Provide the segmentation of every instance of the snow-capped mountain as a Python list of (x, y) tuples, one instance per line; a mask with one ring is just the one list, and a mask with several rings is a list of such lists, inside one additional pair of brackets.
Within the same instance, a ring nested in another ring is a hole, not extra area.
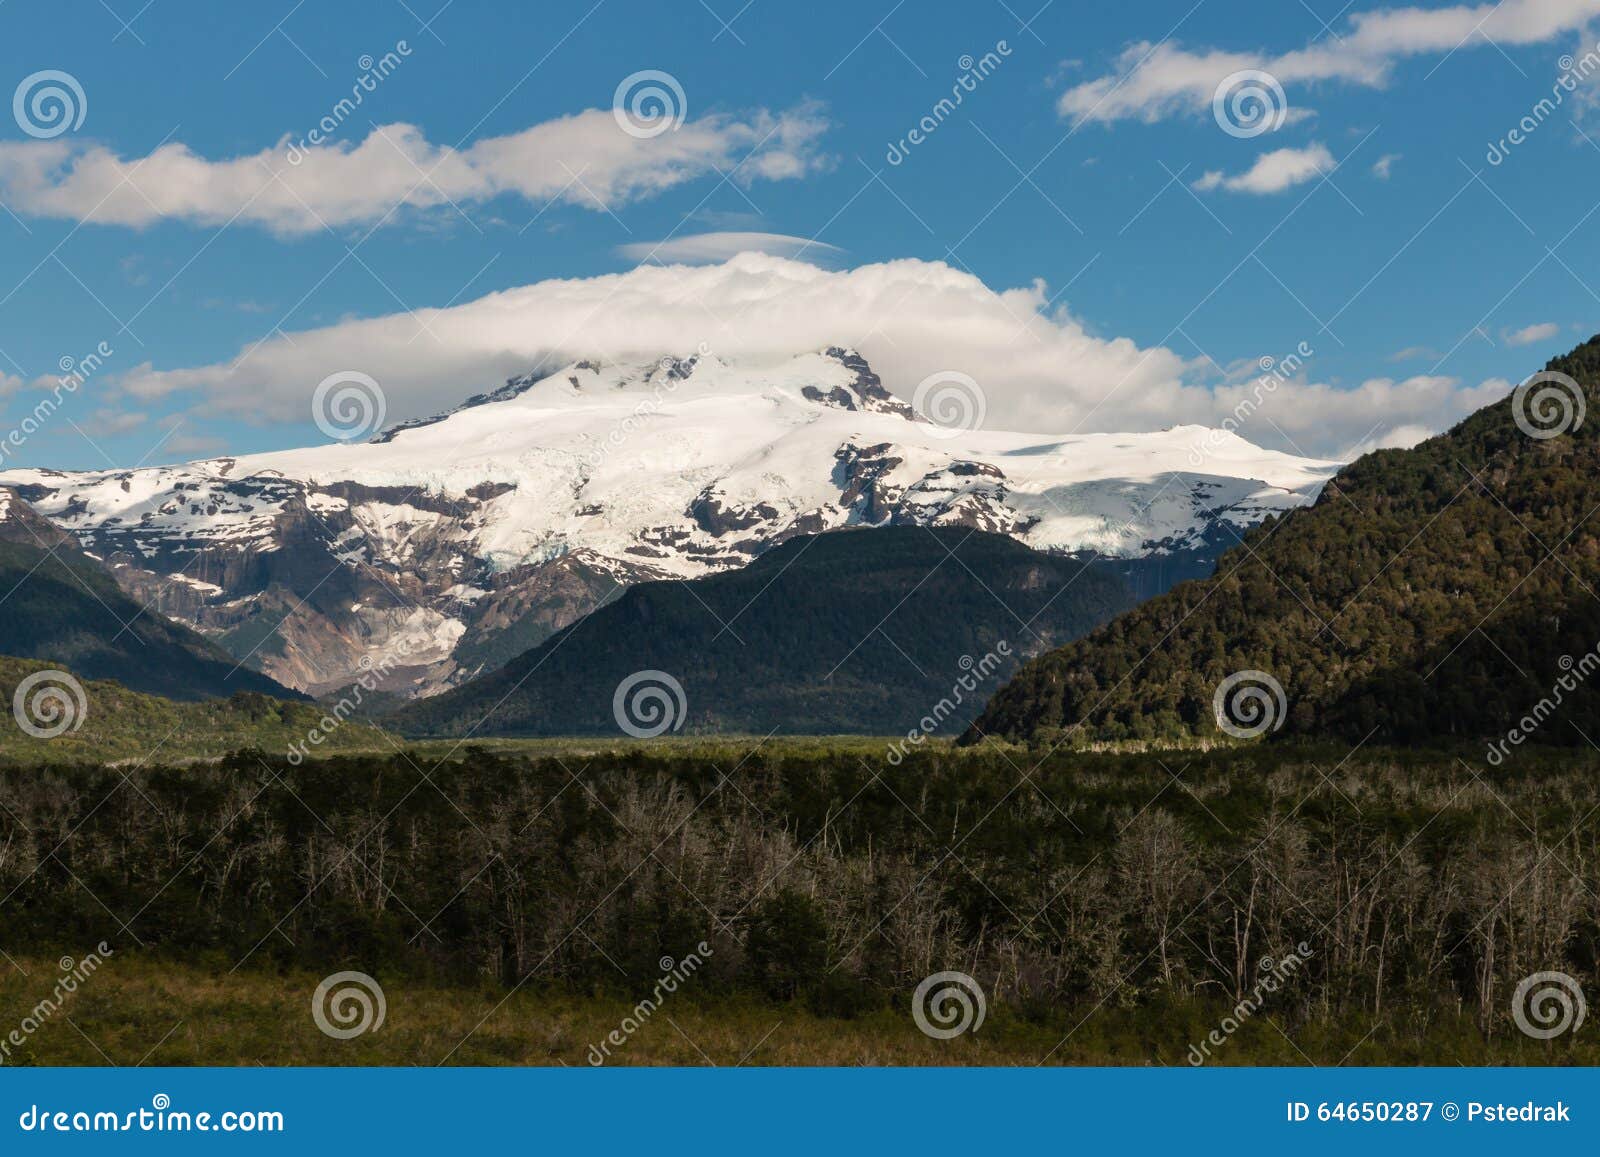
[(493, 668), (641, 579), (696, 576), (743, 565), (786, 537), (850, 525), (963, 525), (1003, 533), (1044, 551), (1125, 558), (1215, 550), (1222, 532), (1310, 502), (1338, 465), (1266, 451), (1228, 432), (1190, 426), (1153, 433), (1053, 437), (936, 426), (885, 390), (864, 360), (849, 350), (833, 349), (788, 358), (732, 362), (706, 355), (627, 365), (580, 362), (548, 376), (519, 378), (446, 414), (393, 427), (375, 440), (153, 468), (83, 472), (12, 470), (0, 479), (109, 566), (129, 593), (215, 637), (249, 665), (313, 694), (338, 688), (377, 665), (395, 690), (424, 695)]

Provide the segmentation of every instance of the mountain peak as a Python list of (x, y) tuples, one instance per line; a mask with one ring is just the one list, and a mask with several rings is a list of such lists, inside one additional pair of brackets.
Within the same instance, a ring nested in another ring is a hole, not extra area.
[(1136, 434), (1041, 435), (938, 425), (889, 392), (861, 353), (838, 344), (798, 354), (732, 358), (703, 348), (636, 360), (579, 359), (551, 372), (532, 371), (433, 417), (402, 423), (373, 440), (151, 468), (81, 473), (19, 469), (0, 476), (88, 550), (121, 561), (115, 577), (190, 624), (221, 639), (250, 639), (249, 660), (284, 683), (313, 691), (346, 685), (368, 664), (401, 659), (412, 692), (433, 692), (468, 678), (509, 650), (495, 640), (512, 631), (523, 650), (641, 578), (691, 578), (742, 567), (789, 538), (850, 526), (964, 527), (1002, 534), (1054, 554), (1202, 560), (1267, 516), (1310, 503), (1335, 465), (1262, 450), (1233, 435), (1193, 428)]

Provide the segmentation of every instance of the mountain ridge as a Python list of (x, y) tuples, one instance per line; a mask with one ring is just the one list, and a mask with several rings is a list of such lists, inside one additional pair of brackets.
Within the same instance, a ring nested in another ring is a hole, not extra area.
[(1040, 436), (938, 426), (887, 391), (859, 353), (830, 347), (794, 356), (728, 361), (704, 351), (642, 363), (576, 362), (548, 376), (526, 375), (434, 418), (388, 427), (376, 440), (133, 470), (11, 470), (0, 477), (106, 564), (129, 592), (207, 635), (283, 683), (318, 694), (348, 683), (369, 663), (391, 670), (387, 690), (418, 697), (458, 685), (596, 608), (633, 583), (737, 569), (788, 538), (846, 526), (959, 525), (997, 532), (1055, 554), (1170, 560), (1175, 576), (1202, 570), (1237, 533), (1268, 515), (1309, 502), (1335, 465), (1262, 450), (1231, 434), (1184, 426), (1153, 434)]

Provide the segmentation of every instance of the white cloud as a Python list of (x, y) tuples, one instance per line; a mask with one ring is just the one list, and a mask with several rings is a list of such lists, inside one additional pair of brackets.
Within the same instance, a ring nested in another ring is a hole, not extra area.
[(1542, 43), (1580, 28), (1600, 14), (1600, 0), (1505, 0), (1501, 4), (1463, 5), (1439, 8), (1393, 8), (1354, 13), (1345, 27), (1305, 48), (1276, 55), (1255, 52), (1189, 51), (1172, 42), (1130, 44), (1121, 54), (1112, 73), (1075, 86), (1059, 97), (1058, 112), (1079, 122), (1131, 119), (1153, 122), (1171, 116), (1209, 112), (1217, 84), (1234, 72), (1249, 69), (1265, 70), (1285, 86), (1337, 81), (1374, 87), (1386, 84), (1395, 63), (1408, 57), (1470, 51), (1491, 43), (1504, 47)]
[(741, 181), (795, 179), (821, 164), (815, 146), (828, 124), (815, 106), (807, 105), (779, 114), (759, 111), (742, 118), (711, 114), (654, 137), (642, 138), (624, 132), (610, 111), (590, 110), (459, 148), (429, 142), (418, 127), (402, 123), (375, 127), (360, 144), (335, 143), (294, 150), (299, 163), (292, 163), (288, 137), (261, 152), (222, 160), (201, 158), (181, 143), (166, 144), (143, 158), (121, 157), (102, 145), (53, 140), (0, 142), (0, 198), (19, 214), (136, 226), (172, 218), (206, 226), (250, 221), (285, 235), (393, 220), (397, 207), (426, 210), (514, 195), (541, 206), (552, 199), (597, 209), (612, 208), (721, 169)]
[(1438, 432), (1423, 426), (1408, 425), (1395, 428), (1380, 437), (1367, 439), (1350, 448), (1345, 457), (1352, 460), (1374, 450), (1387, 449), (1409, 449)]
[(1306, 148), (1284, 148), (1261, 154), (1245, 173), (1229, 177), (1218, 171), (1207, 172), (1193, 184), (1195, 188), (1203, 191), (1219, 188), (1231, 191), (1262, 195), (1277, 193), (1315, 178), (1333, 169), (1335, 161), (1328, 149), (1320, 144), (1313, 144)]
[(18, 376), (0, 372), (0, 398), (5, 398), (25, 391), (32, 392), (50, 392), (58, 388), (62, 379), (61, 374), (47, 374), (37, 375), (30, 379), (25, 379)]
[(208, 435), (196, 435), (179, 433), (168, 438), (163, 442), (150, 455), (152, 462), (157, 464), (177, 462), (198, 455), (206, 455), (218, 452), (226, 448), (223, 439)]
[(1560, 328), (1555, 322), (1533, 324), (1504, 334), (1504, 339), (1510, 346), (1521, 346), (1531, 344), (1554, 337), (1560, 332)]
[[(165, 370), (140, 365), (117, 382), (124, 394), (145, 401), (167, 394), (196, 395), (208, 414), (278, 422), (306, 422), (315, 385), (335, 370), (356, 369), (374, 376), (385, 390), (390, 421), (441, 410), (507, 377), (585, 357), (646, 360), (668, 353), (685, 354), (704, 342), (718, 355), (733, 357), (789, 353), (840, 345), (859, 348), (893, 391), (909, 399), (919, 381), (940, 369), (973, 375), (988, 395), (988, 427), (1052, 433), (1155, 430), (1179, 423), (1222, 424), (1253, 386), (1202, 380), (1211, 367), (1163, 347), (1143, 348), (1130, 339), (1096, 337), (1062, 305), (1051, 309), (1045, 283), (999, 291), (944, 263), (904, 260), (837, 270), (749, 252), (723, 264), (698, 267), (643, 265), (622, 274), (534, 283), (445, 308), (359, 320), (272, 338), (242, 352), (238, 362)], [(1448, 378), (1418, 378), (1398, 383), (1380, 379), (1353, 391), (1293, 381), (1277, 386), (1239, 433), (1276, 448), (1289, 449), (1285, 436), (1311, 454), (1334, 454), (1360, 441), (1409, 424), (1438, 430), (1493, 397), (1495, 390), (1461, 390)]]
[(1402, 154), (1391, 153), (1382, 155), (1371, 167), (1372, 174), (1380, 180), (1389, 180), (1392, 168), (1395, 161), (1402, 159)]
[(637, 242), (619, 246), (617, 252), (630, 260), (686, 264), (704, 264), (724, 261), (744, 252), (755, 252), (798, 259), (808, 258), (814, 261), (841, 252), (837, 247), (807, 238), (764, 232), (712, 232), (651, 242)]
[(82, 423), (82, 427), (86, 433), (92, 436), (111, 437), (128, 433), (146, 426), (149, 416), (141, 412), (103, 407), (92, 412)]
[[(1455, 424), (1476, 410), (1501, 399), (1513, 389), (1513, 383), (1493, 378), (1474, 386), (1463, 386), (1456, 378), (1438, 375), (1417, 375), (1401, 380), (1383, 377), (1369, 379), (1350, 389), (1319, 383), (1285, 383), (1261, 411), (1292, 444), (1301, 446), (1307, 453), (1323, 453), (1349, 460), (1374, 448), (1406, 448)], [(1271, 425), (1253, 431), (1257, 440), (1271, 443)], [(1240, 386), (1218, 391), (1220, 400), (1251, 388)]]

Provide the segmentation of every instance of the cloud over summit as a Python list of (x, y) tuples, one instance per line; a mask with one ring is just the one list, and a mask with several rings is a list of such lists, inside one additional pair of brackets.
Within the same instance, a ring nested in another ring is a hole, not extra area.
[[(385, 390), (391, 420), (438, 411), (536, 366), (551, 369), (581, 357), (643, 360), (705, 346), (722, 357), (771, 356), (841, 345), (858, 347), (895, 393), (907, 399), (930, 373), (953, 370), (972, 376), (986, 393), (989, 427), (1048, 433), (1152, 430), (1183, 423), (1219, 425), (1230, 419), (1253, 383), (1207, 381), (1209, 367), (1161, 346), (1143, 347), (1130, 338), (1095, 336), (1062, 305), (1051, 309), (1045, 284), (998, 290), (944, 263), (907, 259), (834, 270), (767, 254), (747, 253), (716, 265), (641, 266), (623, 273), (536, 282), (449, 307), (361, 319), (273, 338), (244, 350), (235, 362), (162, 370), (143, 365), (121, 378), (119, 388), (139, 399), (187, 393), (219, 410), (264, 421), (304, 422), (314, 386), (332, 372), (354, 369), (374, 376)], [(1405, 427), (1440, 429), (1504, 391), (1504, 383), (1463, 390), (1450, 378), (1373, 381), (1352, 392), (1300, 379), (1278, 383), (1238, 432), (1269, 446), (1328, 456)]]

